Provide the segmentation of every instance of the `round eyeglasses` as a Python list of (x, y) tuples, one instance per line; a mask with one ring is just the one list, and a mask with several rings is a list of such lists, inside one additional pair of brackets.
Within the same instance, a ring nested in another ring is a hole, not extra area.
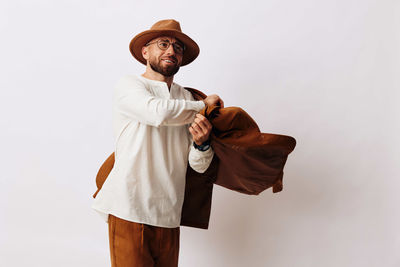
[(157, 43), (159, 49), (163, 50), (167, 50), (171, 44), (172, 44), (174, 51), (178, 54), (182, 55), (184, 51), (185, 48), (184, 48), (183, 44), (178, 43), (176, 42), (172, 43), (167, 39), (159, 39), (159, 40), (152, 42), (147, 43), (146, 46), (148, 46), (151, 44)]

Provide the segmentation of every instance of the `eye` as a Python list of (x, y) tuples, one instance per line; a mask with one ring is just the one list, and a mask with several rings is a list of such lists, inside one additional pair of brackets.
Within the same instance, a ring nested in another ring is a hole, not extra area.
[(182, 51), (183, 53), (183, 46), (177, 43), (175, 43), (175, 47), (176, 51), (181, 53)]
[(165, 49), (169, 47), (169, 42), (167, 41), (159, 41), (159, 44), (160, 48), (164, 48)]

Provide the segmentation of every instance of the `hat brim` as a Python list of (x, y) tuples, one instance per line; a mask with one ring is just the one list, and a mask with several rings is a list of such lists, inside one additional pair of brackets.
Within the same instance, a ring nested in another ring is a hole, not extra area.
[(145, 65), (147, 64), (147, 60), (143, 58), (142, 53), (142, 47), (146, 44), (151, 40), (158, 37), (163, 36), (168, 36), (175, 37), (185, 44), (185, 49), (183, 55), (182, 62), (181, 66), (187, 65), (197, 58), (200, 51), (199, 47), (195, 41), (185, 34), (181, 32), (173, 30), (147, 30), (135, 36), (131, 41), (129, 47), (131, 54), (140, 62)]

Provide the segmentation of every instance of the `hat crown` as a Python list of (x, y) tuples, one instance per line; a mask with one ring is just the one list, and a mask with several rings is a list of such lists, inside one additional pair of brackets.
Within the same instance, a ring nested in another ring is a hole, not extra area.
[(177, 21), (172, 19), (168, 19), (166, 20), (162, 20), (155, 23), (151, 28), (151, 30), (172, 30), (182, 32), (180, 25), (181, 24)]

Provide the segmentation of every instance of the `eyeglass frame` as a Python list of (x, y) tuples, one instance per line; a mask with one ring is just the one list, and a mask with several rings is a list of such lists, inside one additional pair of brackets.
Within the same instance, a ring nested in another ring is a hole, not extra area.
[[(174, 51), (178, 54), (183, 55), (183, 54), (185, 50), (185, 45), (181, 42), (170, 42), (167, 38), (168, 44), (169, 44), (167, 48), (164, 49), (159, 46), (159, 42), (162, 41), (166, 41), (161, 38), (155, 41), (151, 42), (145, 44), (145, 46), (149, 46), (151, 44), (157, 43), (157, 47), (161, 50), (164, 51), (168, 50), (168, 49), (171, 45), (172, 44)], [(182, 46), (182, 53), (178, 53), (176, 49), (176, 44)]]

